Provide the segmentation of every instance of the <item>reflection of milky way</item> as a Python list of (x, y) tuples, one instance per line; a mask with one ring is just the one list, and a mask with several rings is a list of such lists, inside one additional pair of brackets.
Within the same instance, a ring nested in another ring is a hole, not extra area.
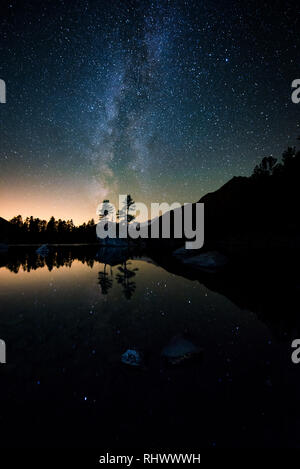
[(90, 2), (77, 0), (73, 2), (54, 1), (17, 3), (13, 1), (1, 13), (2, 46), (0, 76), (8, 82), (8, 103), (0, 108), (1, 136), (0, 147), (2, 193), (8, 193), (13, 184), (23, 193), (42, 189), (44, 196), (51, 193), (57, 207), (68, 195), (78, 207), (74, 185), (81, 197), (88, 196), (94, 208), (102, 197), (113, 197), (113, 192), (130, 193), (138, 200), (191, 201), (216, 188), (234, 175), (248, 174), (261, 157), (270, 154), (279, 155), (287, 144), (294, 145), (300, 108), (291, 103), (290, 83), (299, 73), (299, 37), (295, 12), (291, 2), (286, 2), (284, 6), (247, 4), (241, 5), (233, 1), (164, 0), (140, 1), (135, 0)]

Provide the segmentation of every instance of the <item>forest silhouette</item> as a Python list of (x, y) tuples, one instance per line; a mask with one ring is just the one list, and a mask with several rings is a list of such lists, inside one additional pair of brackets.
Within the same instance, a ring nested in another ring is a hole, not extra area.
[[(216, 191), (205, 195), (199, 202), (205, 203), (205, 236), (208, 241), (255, 231), (272, 231), (276, 226), (276, 232), (293, 233), (299, 229), (299, 222), (295, 216), (295, 210), (297, 210), (298, 188), (300, 169), (300, 151), (293, 147), (288, 147), (283, 153), (280, 162), (272, 156), (264, 157), (260, 163), (256, 165), (251, 176), (247, 177), (234, 177)], [(0, 242), (26, 244), (40, 244), (44, 243), (61, 244), (93, 244), (99, 241), (96, 235), (96, 223), (94, 219), (75, 227), (72, 220), (56, 220), (53, 215), (48, 221), (28, 216), (25, 220), (19, 215), (14, 217), (8, 222), (1, 217), (0, 222)], [(135, 217), (130, 216), (127, 212), (128, 223)], [(129, 203), (135, 204), (130, 195)], [(280, 220), (277, 218), (280, 212)], [(154, 240), (156, 245), (158, 240)], [(171, 241), (170, 246), (174, 245)]]

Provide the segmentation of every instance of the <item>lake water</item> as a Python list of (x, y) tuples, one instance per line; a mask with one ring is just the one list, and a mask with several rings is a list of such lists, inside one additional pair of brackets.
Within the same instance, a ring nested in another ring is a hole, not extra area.
[[(259, 319), (257, 314), (239, 307), (220, 293), (214, 292), (199, 282), (169, 272), (145, 256), (112, 266), (105, 265), (95, 258), (58, 257), (54, 254), (45, 264), (43, 258), (29, 258), (23, 255), (5, 260), (0, 271), (0, 338), (5, 340), (7, 349), (7, 363), (0, 366), (2, 446), (84, 447), (161, 448), (265, 446), (298, 446), (298, 424), (300, 415), (297, 404), (300, 388), (300, 367), (291, 362), (291, 341), (294, 337), (292, 331), (284, 332), (286, 340), (279, 338), (270, 325)], [(178, 366), (166, 366), (161, 357), (161, 352), (174, 336), (184, 336), (204, 350), (199, 360), (187, 361)], [(131, 348), (143, 351), (146, 365), (138, 369), (121, 364), (121, 354)]]

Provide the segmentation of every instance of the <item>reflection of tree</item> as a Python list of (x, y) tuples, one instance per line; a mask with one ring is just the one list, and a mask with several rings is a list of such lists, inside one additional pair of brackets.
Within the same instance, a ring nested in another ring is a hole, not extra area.
[(136, 274), (137, 268), (131, 269), (127, 268), (130, 263), (128, 263), (125, 261), (122, 266), (118, 267), (119, 272), (116, 276), (118, 283), (122, 285), (125, 298), (130, 299), (132, 296), (136, 288), (136, 282), (132, 279)]
[(27, 272), (41, 268), (47, 267), (50, 272), (54, 268), (67, 267), (71, 267), (74, 260), (76, 259), (92, 268), (95, 262), (97, 247), (92, 246), (88, 248), (87, 246), (69, 247), (61, 247), (58, 249), (51, 247), (49, 254), (45, 257), (42, 256), (36, 253), (37, 246), (25, 249), (23, 248), (12, 250), (0, 256), (0, 267), (4, 266), (12, 272), (16, 273), (21, 269)]
[(112, 288), (113, 281), (112, 276), (112, 270), (109, 278), (109, 273), (106, 272), (106, 270), (107, 264), (105, 264), (103, 273), (100, 271), (98, 275), (98, 282), (101, 288), (101, 291), (103, 295), (106, 294), (108, 294), (109, 289)]

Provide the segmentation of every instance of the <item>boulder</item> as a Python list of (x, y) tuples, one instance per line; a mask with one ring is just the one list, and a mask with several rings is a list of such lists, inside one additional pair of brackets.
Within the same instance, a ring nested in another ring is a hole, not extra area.
[(101, 263), (113, 266), (121, 264), (127, 260), (128, 258), (128, 251), (126, 248), (122, 247), (112, 247), (106, 246), (108, 247), (104, 247), (100, 248), (96, 255), (96, 259)]
[(210, 251), (202, 253), (196, 255), (192, 250), (187, 250), (184, 248), (180, 248), (173, 252), (174, 257), (184, 264), (185, 266), (190, 267), (194, 269), (201, 270), (207, 272), (214, 272), (222, 268), (226, 265), (228, 261), (227, 257), (220, 253), (216, 251)]
[(3, 243), (0, 243), (0, 253), (4, 253), (8, 251), (8, 245)]
[(129, 349), (122, 355), (121, 359), (122, 363), (126, 364), (127, 365), (137, 367), (141, 366), (143, 362), (142, 355), (137, 351), (133, 349)]
[(208, 252), (195, 256), (188, 258), (183, 261), (184, 265), (190, 266), (197, 269), (209, 272), (213, 272), (218, 270), (224, 267), (228, 263), (227, 257), (215, 251), (211, 252)]
[(107, 238), (100, 239), (100, 243), (102, 246), (117, 247), (127, 247), (128, 245), (127, 239), (117, 238), (113, 238), (105, 237)]
[(161, 355), (168, 363), (172, 365), (176, 365), (181, 363), (186, 360), (197, 357), (202, 353), (203, 349), (202, 349), (193, 343), (189, 340), (180, 335), (179, 335), (172, 338), (168, 345), (163, 348)]
[(45, 245), (41, 245), (36, 251), (36, 254), (40, 255), (41, 257), (45, 257), (50, 254), (50, 249), (48, 245), (47, 244), (43, 244)]
[(181, 247), (181, 248), (176, 249), (172, 254), (176, 259), (181, 260), (195, 256), (195, 253), (193, 249), (186, 249), (185, 247)]

